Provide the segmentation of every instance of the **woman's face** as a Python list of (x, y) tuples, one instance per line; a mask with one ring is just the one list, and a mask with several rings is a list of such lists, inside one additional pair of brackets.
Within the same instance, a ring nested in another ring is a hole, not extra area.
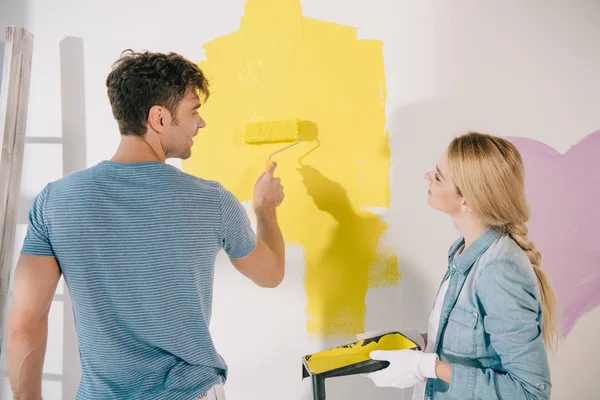
[(426, 173), (425, 178), (429, 184), (428, 197), (428, 204), (435, 209), (445, 213), (453, 217), (460, 213), (464, 200), (458, 193), (458, 191), (452, 180), (452, 176), (447, 164), (447, 153), (445, 150), (437, 162), (436, 168)]

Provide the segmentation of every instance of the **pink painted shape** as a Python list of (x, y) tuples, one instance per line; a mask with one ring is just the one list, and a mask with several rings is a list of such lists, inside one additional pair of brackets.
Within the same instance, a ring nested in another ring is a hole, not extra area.
[(514, 143), (521, 153), (525, 167), (526, 190), (531, 209), (531, 218), (529, 224), (530, 235), (543, 255), (542, 267), (549, 275), (556, 291), (561, 312), (561, 329), (563, 336), (567, 335), (581, 316), (600, 305), (600, 131), (597, 131), (570, 148), (566, 154), (562, 155), (550, 146), (531, 139), (511, 137), (507, 139)]

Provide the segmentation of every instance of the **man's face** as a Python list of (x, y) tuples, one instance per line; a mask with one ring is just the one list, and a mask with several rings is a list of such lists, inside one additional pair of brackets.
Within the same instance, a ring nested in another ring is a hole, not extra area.
[(189, 91), (176, 108), (175, 117), (171, 119), (170, 127), (162, 134), (162, 144), (167, 158), (173, 158), (188, 159), (191, 155), (191, 151), (193, 144), (193, 139), (197, 134), (199, 129), (203, 128), (207, 125), (199, 114), (200, 103), (198, 95), (193, 91)]

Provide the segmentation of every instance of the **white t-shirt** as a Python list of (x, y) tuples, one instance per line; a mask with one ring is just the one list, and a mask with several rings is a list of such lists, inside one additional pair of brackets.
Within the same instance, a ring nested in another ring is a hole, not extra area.
[[(448, 288), (449, 279), (446, 279), (441, 286), (432, 311), (429, 318), (428, 325), (427, 345), (424, 351), (426, 353), (432, 353), (435, 347), (440, 318), (445, 296)], [(425, 397), (425, 389), (427, 381), (426, 379), (414, 386), (413, 396), (413, 400), (423, 400)]]
[[(435, 348), (442, 308), (449, 283), (449, 277), (442, 283), (432, 311), (428, 321), (428, 332), (426, 349), (423, 351), (426, 353), (432, 353), (434, 348)], [(427, 378), (423, 381), (414, 386), (413, 396), (413, 400), (425, 400), (425, 393)], [(463, 251), (464, 246), (455, 253), (454, 258), (455, 258)]]

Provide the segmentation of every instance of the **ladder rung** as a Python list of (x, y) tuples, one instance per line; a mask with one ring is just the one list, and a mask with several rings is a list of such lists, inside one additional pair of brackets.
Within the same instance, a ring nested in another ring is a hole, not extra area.
[(25, 143), (46, 144), (62, 144), (63, 142), (63, 138), (61, 137), (41, 137), (25, 136)]

